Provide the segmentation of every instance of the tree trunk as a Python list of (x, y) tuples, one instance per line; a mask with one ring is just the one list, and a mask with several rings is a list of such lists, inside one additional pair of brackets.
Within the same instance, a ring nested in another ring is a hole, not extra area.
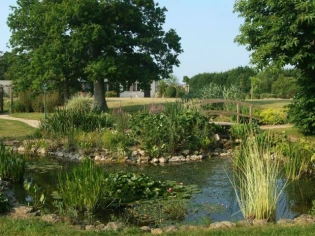
[(105, 100), (104, 82), (104, 79), (99, 79), (94, 82), (94, 109), (100, 111), (108, 112), (109, 109), (108, 108), (107, 104)]

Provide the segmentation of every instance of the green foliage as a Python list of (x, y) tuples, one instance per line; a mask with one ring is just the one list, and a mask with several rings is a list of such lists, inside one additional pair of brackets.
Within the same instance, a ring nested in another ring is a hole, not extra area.
[(160, 80), (162, 81), (159, 81), (158, 89), (158, 93), (159, 97), (164, 97), (166, 89), (168, 85), (167, 84), (164, 80)]
[[(315, 4), (311, 1), (297, 1), (293, 0), (281, 1), (274, 0), (261, 2), (255, 1), (240, 0), (235, 2), (234, 11), (239, 13), (239, 16), (244, 18), (244, 22), (240, 29), (240, 34), (236, 37), (235, 41), (242, 45), (246, 45), (248, 50), (252, 51), (252, 63), (257, 64), (259, 68), (270, 66), (274, 68), (280, 68), (289, 64), (297, 68), (301, 75), (297, 79), (297, 83), (299, 90), (299, 94), (294, 98), (294, 102), (290, 108), (290, 119), (298, 128), (302, 132), (308, 134), (315, 134), (314, 117), (314, 105), (315, 101), (314, 90), (315, 86), (314, 75), (315, 68), (313, 63), (314, 59), (314, 34), (313, 27), (315, 20)], [(287, 85), (279, 81), (280, 85), (287, 89)]]
[(58, 109), (44, 120), (41, 121), (41, 128), (44, 133), (50, 135), (64, 135), (73, 134), (74, 130), (80, 130), (86, 132), (92, 132), (98, 129), (109, 127), (113, 126), (113, 121), (111, 115), (107, 113), (103, 113), (99, 114), (94, 112), (89, 112), (78, 110), (74, 110)]
[(42, 193), (41, 188), (35, 183), (26, 179), (24, 182), (24, 189), (27, 191), (28, 195), (26, 198), (27, 203), (28, 201), (28, 206), (30, 206), (30, 205), (36, 209), (39, 209), (43, 207), (46, 199), (44, 193)]
[(121, 132), (109, 129), (105, 129), (102, 134), (101, 136), (101, 140), (102, 148), (108, 149), (112, 154), (112, 155), (125, 156), (126, 152), (127, 152), (131, 142), (130, 137)]
[[(43, 112), (44, 108), (44, 99), (43, 94), (35, 95), (31, 92), (30, 91), (26, 91), (24, 92), (20, 92), (17, 100), (14, 100), (13, 107), (14, 112)], [(46, 111), (49, 112), (53, 112), (54, 108), (60, 105), (60, 97), (59, 93), (55, 92), (50, 92), (46, 94)]]
[(198, 150), (201, 148), (207, 149), (212, 138), (213, 127), (209, 124), (208, 119), (196, 110), (186, 108), (183, 104), (178, 102), (165, 105), (163, 109), (157, 109), (155, 105), (153, 104), (150, 110), (138, 113), (131, 118), (130, 124), (132, 137), (153, 157), (157, 157), (164, 153), (174, 153), (177, 151), (184, 149)]
[(171, 98), (175, 98), (176, 96), (176, 88), (173, 86), (168, 86), (165, 91), (165, 97)]
[(78, 94), (74, 96), (71, 99), (66, 102), (65, 107), (66, 110), (71, 110), (81, 112), (89, 112), (93, 110), (93, 98), (89, 96), (86, 96)]
[(262, 110), (259, 114), (260, 119), (261, 118), (260, 122), (263, 124), (268, 125), (273, 125), (284, 124), (288, 123), (287, 113), (287, 109), (278, 109), (268, 108), (270, 109), (266, 109)]
[(108, 79), (108, 84), (120, 84), (124, 85), (138, 81), (144, 89), (152, 81), (167, 77), (173, 70), (173, 66), (179, 66), (178, 56), (182, 51), (180, 43), (180, 38), (173, 28), (167, 31), (163, 30), (163, 25), (165, 21), (166, 8), (161, 7), (152, 0), (142, 1), (95, 1), (78, 0), (74, 3), (69, 0), (64, 0), (55, 2), (47, 1), (37, 1), (19, 0), (8, 18), (8, 25), (13, 33), (10, 40), (12, 51), (15, 57), (10, 68), (10, 75), (17, 87), (24, 90), (28, 88), (38, 89), (45, 82), (50, 81), (53, 88), (62, 88), (65, 94), (70, 92), (70, 88), (79, 86), (78, 78), (83, 78), (94, 83), (95, 107), (102, 112), (107, 108), (105, 100), (104, 87), (104, 78)]
[[(298, 179), (309, 174), (313, 174), (314, 168), (312, 162), (314, 161), (313, 158), (315, 153), (315, 149), (312, 143), (301, 139), (297, 140), (293, 142), (289, 140), (285, 133), (279, 135), (275, 135), (273, 139), (275, 144), (273, 148), (278, 155), (283, 159), (287, 177), (293, 179)], [(311, 175), (308, 177), (312, 177)]]
[(105, 93), (105, 97), (118, 97), (117, 94), (117, 92), (113, 91), (108, 91)]
[(12, 150), (6, 150), (5, 145), (1, 143), (0, 146), (0, 177), (4, 180), (9, 180), (15, 182), (19, 182), (23, 181), (24, 174), (25, 170), (25, 160), (23, 155), (20, 155), (15, 153), (14, 154)]
[(196, 91), (196, 90), (192, 92), (194, 97), (202, 99), (220, 99), (218, 98), (225, 99), (240, 100), (240, 101), (244, 100), (244, 96), (243, 95), (238, 87), (234, 85), (228, 86), (222, 86), (218, 84), (212, 83), (209, 84), (200, 89)]
[(314, 110), (315, 104), (315, 97), (312, 95), (305, 95), (301, 93), (294, 97), (292, 104), (289, 105), (289, 109), (288, 114), (289, 120), (303, 133), (308, 135), (315, 134), (315, 114)]
[(277, 203), (281, 193), (286, 186), (287, 182), (284, 184), (279, 186), (279, 180), (281, 173), (280, 164), (280, 160), (271, 156), (273, 156), (271, 148), (272, 146), (272, 140), (268, 134), (255, 136), (249, 132), (247, 139), (243, 140), (239, 149), (235, 154), (234, 159), (234, 164), (236, 169), (235, 174), (235, 178), (233, 184), (237, 198), (239, 204), (244, 217), (247, 218), (274, 220), (276, 216)]
[(243, 140), (246, 139), (249, 133), (249, 131), (253, 134), (257, 134), (261, 131), (260, 130), (257, 124), (255, 123), (251, 124), (236, 124), (231, 127), (230, 132), (232, 137), (235, 138), (239, 138)]
[(189, 86), (192, 91), (197, 91), (207, 86), (212, 83), (221, 86), (226, 87), (235, 86), (239, 88), (242, 94), (243, 93), (249, 93), (251, 88), (249, 79), (251, 76), (255, 76), (257, 74), (254, 69), (246, 66), (247, 67), (238, 67), (234, 69), (229, 70), (225, 72), (217, 73), (206, 73), (198, 74), (194, 76), (189, 80), (188, 81)]
[(107, 198), (112, 199), (116, 199), (120, 204), (125, 203), (129, 203), (138, 200), (143, 199), (147, 199), (156, 198), (167, 194), (167, 186), (164, 182), (156, 181), (149, 177), (141, 173), (130, 173), (119, 172), (110, 174), (106, 179), (105, 182), (108, 194)]
[(58, 194), (60, 195), (63, 205), (66, 210), (76, 210), (80, 212), (85, 212), (89, 214), (93, 214), (97, 207), (103, 197), (104, 191), (103, 192), (105, 176), (104, 171), (100, 168), (95, 166), (94, 161), (88, 160), (90, 159), (85, 159), (80, 166), (74, 168), (70, 171), (62, 174), (58, 173)]

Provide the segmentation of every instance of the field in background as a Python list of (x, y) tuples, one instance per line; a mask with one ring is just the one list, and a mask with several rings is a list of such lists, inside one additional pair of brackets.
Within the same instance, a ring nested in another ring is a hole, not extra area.
[(122, 107), (124, 111), (129, 112), (136, 112), (148, 105), (155, 104), (155, 105), (159, 104), (163, 104), (171, 102), (174, 102), (178, 99), (172, 98), (106, 98), (106, 99), (109, 109), (116, 109), (120, 107)]
[(289, 99), (249, 99), (245, 102), (251, 103), (265, 109), (272, 108), (276, 109), (281, 108), (282, 108), (287, 105), (288, 105), (293, 101)]

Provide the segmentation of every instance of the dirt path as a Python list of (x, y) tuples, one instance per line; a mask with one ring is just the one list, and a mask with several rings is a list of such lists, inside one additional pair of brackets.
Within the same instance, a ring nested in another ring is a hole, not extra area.
[(25, 119), (12, 117), (6, 114), (0, 114), (0, 119), (11, 120), (21, 121), (22, 122), (27, 124), (32, 127), (37, 128), (39, 127), (39, 123), (41, 123), (37, 120), (35, 120)]

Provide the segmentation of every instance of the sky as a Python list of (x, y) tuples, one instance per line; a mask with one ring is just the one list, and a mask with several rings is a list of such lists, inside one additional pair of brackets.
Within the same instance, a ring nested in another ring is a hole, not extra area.
[[(164, 27), (165, 30), (174, 29), (181, 38), (181, 44), (184, 51), (179, 57), (181, 63), (179, 67), (174, 67), (174, 75), (181, 81), (184, 75), (190, 77), (200, 73), (211, 72), (221, 72), (241, 66), (249, 65), (250, 53), (246, 50), (244, 46), (240, 46), (234, 43), (234, 39), (239, 33), (239, 27), (244, 21), (236, 15), (233, 11), (234, 0), (154, 0), (162, 6), (166, 7), (168, 11), (166, 14), (166, 21)], [(11, 51), (7, 46), (11, 33), (6, 23), (10, 10), (9, 5), (16, 5), (16, 0), (0, 0), (0, 51)]]

